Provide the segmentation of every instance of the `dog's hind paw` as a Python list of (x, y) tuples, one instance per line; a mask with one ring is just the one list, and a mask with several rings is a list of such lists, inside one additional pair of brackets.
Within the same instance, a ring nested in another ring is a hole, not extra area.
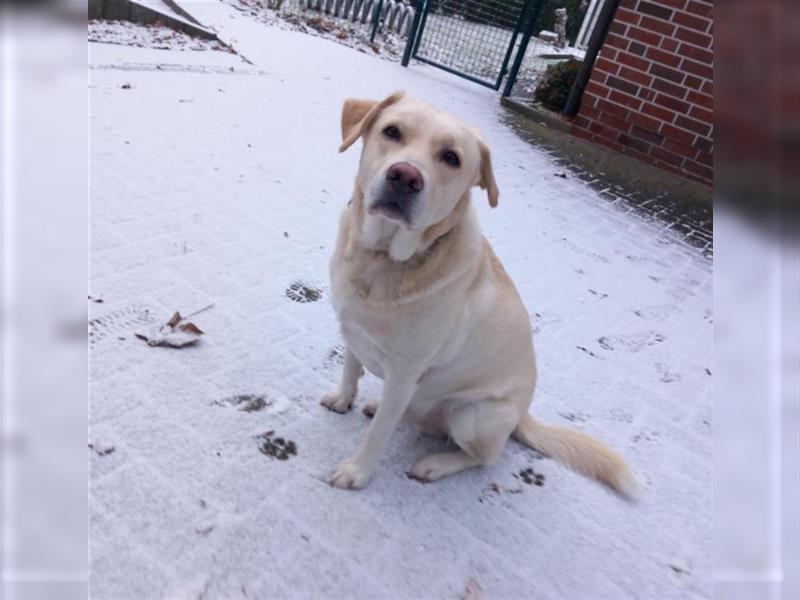
[(354, 395), (346, 395), (339, 392), (341, 391), (336, 390), (325, 395), (321, 401), (321, 404), (330, 410), (338, 413), (343, 414), (349, 411), (354, 399)]

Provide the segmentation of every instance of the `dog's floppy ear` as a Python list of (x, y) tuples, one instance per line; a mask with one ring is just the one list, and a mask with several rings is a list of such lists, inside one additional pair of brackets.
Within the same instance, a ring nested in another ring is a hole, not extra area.
[(487, 190), (487, 193), (490, 206), (493, 208), (498, 205), (499, 191), (495, 178), (492, 164), (491, 153), (488, 146), (484, 140), (479, 137), (478, 142), (481, 163), (480, 168), (478, 184), (481, 188)]
[(342, 142), (339, 148), (339, 152), (343, 152), (353, 144), (359, 137), (363, 135), (372, 124), (383, 109), (403, 98), (404, 92), (397, 92), (380, 101), (353, 99), (346, 99), (343, 105), (341, 118)]

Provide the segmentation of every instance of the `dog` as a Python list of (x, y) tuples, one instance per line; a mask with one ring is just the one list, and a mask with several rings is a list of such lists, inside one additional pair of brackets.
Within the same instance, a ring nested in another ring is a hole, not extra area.
[(372, 418), (365, 440), (353, 456), (340, 463), (329, 480), (332, 486), (349, 489), (366, 487), (395, 428), (403, 417), (425, 433), (450, 437), (459, 449), (425, 456), (407, 474), (428, 483), (473, 467), (490, 464), (499, 456), (510, 436), (631, 498), (636, 484), (624, 460), (604, 444), (578, 431), (544, 425), (529, 415), (537, 374), (529, 315), (515, 287), (480, 229), (470, 197), (472, 187), (484, 188), (491, 208), (498, 205), (499, 192), (487, 143), (477, 131), (459, 119), (398, 91), (381, 101), (346, 99), (341, 113), (342, 153), (361, 138), (363, 145), (352, 198), (341, 214), (336, 246), (330, 264), (332, 301), (346, 345), (341, 385), (320, 402), (330, 410), (343, 414), (351, 408), (364, 368), (383, 380), (381, 401), (363, 408)]

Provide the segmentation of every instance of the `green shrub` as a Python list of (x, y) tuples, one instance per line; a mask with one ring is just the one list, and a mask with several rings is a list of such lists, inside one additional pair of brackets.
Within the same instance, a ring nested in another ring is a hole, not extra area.
[(558, 112), (563, 110), (582, 63), (573, 58), (548, 66), (543, 78), (536, 87), (535, 94), (535, 99), (548, 109)]

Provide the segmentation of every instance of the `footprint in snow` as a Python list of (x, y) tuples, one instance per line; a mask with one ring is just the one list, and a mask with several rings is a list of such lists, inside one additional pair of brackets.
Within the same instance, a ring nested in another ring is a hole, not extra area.
[(266, 400), (264, 396), (251, 394), (240, 394), (213, 401), (212, 405), (221, 407), (232, 406), (238, 407), (239, 411), (251, 413), (254, 412), (259, 412), (265, 408), (272, 405), (272, 402)]
[(645, 348), (662, 342), (666, 339), (664, 335), (653, 331), (649, 331), (639, 334), (612, 336), (603, 336), (597, 339), (599, 345), (605, 350), (612, 351), (619, 349), (626, 350), (630, 352), (638, 352)]
[(300, 281), (296, 281), (287, 288), (285, 292), (286, 296), (292, 301), (300, 303), (309, 303), (318, 301), (321, 298), (322, 294), (321, 290), (309, 286)]
[(260, 452), (272, 458), (283, 461), (287, 460), (292, 456), (297, 455), (297, 447), (295, 441), (287, 440), (283, 438), (274, 436), (274, 431), (268, 431), (256, 436), (256, 439), (259, 443), (259, 448)]

